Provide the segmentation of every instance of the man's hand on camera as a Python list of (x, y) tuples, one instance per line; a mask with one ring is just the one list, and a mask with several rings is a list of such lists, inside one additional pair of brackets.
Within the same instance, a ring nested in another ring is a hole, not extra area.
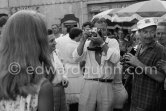
[(84, 31), (83, 34), (82, 39), (81, 37), (81, 41), (86, 41), (89, 37), (89, 32), (88, 31)]
[(137, 57), (131, 54), (132, 53), (128, 53), (123, 56), (126, 61), (125, 62), (137, 67), (139, 66), (142, 67), (143, 65), (144, 64), (140, 62)]
[(104, 43), (104, 41), (102, 37), (101, 38), (99, 34), (97, 34), (97, 37), (90, 37), (89, 40), (91, 40), (93, 43), (98, 44), (100, 45)]

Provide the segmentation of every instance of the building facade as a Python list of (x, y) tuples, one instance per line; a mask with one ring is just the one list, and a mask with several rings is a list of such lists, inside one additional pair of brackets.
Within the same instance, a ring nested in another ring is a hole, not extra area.
[(65, 16), (67, 14), (73, 14), (77, 19), (78, 17), (78, 27), (81, 27), (84, 22), (89, 21), (92, 17), (94, 15), (102, 11), (113, 8), (122, 8), (134, 3), (135, 3), (142, 0), (0, 0), (0, 14), (8, 14), (9, 16), (18, 11), (18, 10), (27, 9), (31, 9), (40, 12), (46, 16), (46, 20), (49, 28), (53, 24), (61, 24), (62, 20)]

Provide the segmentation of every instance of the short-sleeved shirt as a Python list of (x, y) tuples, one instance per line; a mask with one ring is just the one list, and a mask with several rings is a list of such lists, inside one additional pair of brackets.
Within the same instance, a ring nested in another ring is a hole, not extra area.
[[(139, 75), (137, 74), (135, 74), (134, 77), (132, 91), (132, 105), (133, 105), (140, 108), (145, 110), (146, 111), (159, 111), (159, 109), (158, 109), (160, 104), (161, 92), (163, 89), (163, 83), (160, 83), (154, 80), (148, 76), (144, 73)], [(162, 59), (165, 59), (165, 54), (164, 54), (166, 51), (164, 47), (158, 43), (156, 42), (155, 42), (151, 44), (145, 51), (140, 54), (141, 44), (138, 48), (136, 55), (141, 62), (147, 66), (156, 66), (157, 62)]]
[(111, 39), (107, 37), (105, 41), (109, 48), (108, 49), (106, 54), (103, 50), (101, 56), (101, 64), (98, 63), (95, 58), (95, 51), (92, 51), (88, 50), (88, 48), (91, 42), (90, 40), (87, 40), (84, 46), (83, 54), (80, 57), (77, 50), (77, 47), (73, 52), (73, 59), (74, 57), (75, 61), (79, 61), (79, 62), (83, 60), (86, 61), (85, 68), (86, 69), (84, 73), (84, 78), (87, 79), (99, 78), (104, 79), (114, 79), (114, 66), (119, 62), (120, 58), (120, 51), (118, 41), (115, 39)]

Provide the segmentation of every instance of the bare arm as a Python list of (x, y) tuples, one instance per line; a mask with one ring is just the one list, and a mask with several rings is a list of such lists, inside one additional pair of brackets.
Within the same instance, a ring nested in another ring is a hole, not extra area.
[(151, 67), (147, 66), (142, 63), (140, 63), (140, 68), (141, 66), (146, 75), (155, 80), (159, 82), (163, 82), (165, 78), (165, 76), (162, 72), (158, 71), (156, 67), (152, 68), (154, 67)]
[(107, 54), (107, 52), (109, 48), (107, 44), (104, 44), (102, 48), (105, 54)]
[(39, 92), (38, 105), (38, 111), (54, 111), (54, 101), (53, 98), (54, 100), (53, 93), (53, 88), (50, 82), (48, 81), (47, 81), (43, 83)]
[(83, 58), (84, 60), (86, 56), (86, 52), (85, 47), (87, 46), (85, 46), (87, 38), (88, 38), (88, 35), (86, 35), (86, 32), (82, 37), (79, 44), (77, 48), (76, 47), (72, 54), (73, 58), (73, 59), (75, 62), (79, 62), (83, 60)]
[(119, 45), (116, 39), (109, 39), (109, 41), (107, 45), (106, 43), (103, 47), (103, 50), (106, 55), (106, 59), (115, 64), (119, 62), (120, 58), (120, 52)]
[(81, 39), (80, 42), (79, 46), (77, 48), (78, 55), (81, 56), (83, 53), (84, 47), (86, 40), (87, 39)]
[(129, 53), (123, 57), (127, 60), (129, 60), (125, 62), (128, 63), (136, 67), (136, 68), (140, 68), (141, 72), (143, 72), (148, 76), (153, 79), (159, 82), (163, 82), (165, 77), (163, 73), (159, 71), (158, 71), (156, 67), (153, 67), (147, 66), (140, 61), (139, 62), (138, 58), (133, 55)]

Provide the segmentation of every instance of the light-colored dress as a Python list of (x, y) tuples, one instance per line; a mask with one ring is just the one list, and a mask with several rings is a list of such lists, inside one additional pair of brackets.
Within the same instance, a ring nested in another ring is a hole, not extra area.
[(18, 96), (15, 101), (13, 100), (1, 100), (0, 103), (0, 111), (37, 111), (38, 101), (38, 95), (32, 96), (33, 95), (29, 95), (25, 98), (21, 97), (23, 96)]
[(64, 66), (65, 70), (65, 75), (68, 77), (69, 83), (68, 87), (66, 88), (65, 89), (67, 104), (77, 103), (79, 102), (79, 98), (81, 87), (83, 81), (83, 77), (81, 72), (80, 70), (79, 63), (75, 62), (73, 59), (73, 58), (72, 54), (74, 50), (78, 47), (79, 43), (73, 40), (69, 37), (69, 34), (66, 34), (66, 35), (57, 39), (56, 40), (57, 44), (56, 47), (59, 51), (58, 56), (62, 62)]
[(115, 71), (115, 74), (113, 84), (114, 98), (114, 108), (117, 109), (123, 109), (124, 104), (126, 101), (128, 97), (128, 94), (123, 84), (122, 83), (122, 66), (120, 64), (119, 62), (116, 67), (118, 69), (113, 71)]

